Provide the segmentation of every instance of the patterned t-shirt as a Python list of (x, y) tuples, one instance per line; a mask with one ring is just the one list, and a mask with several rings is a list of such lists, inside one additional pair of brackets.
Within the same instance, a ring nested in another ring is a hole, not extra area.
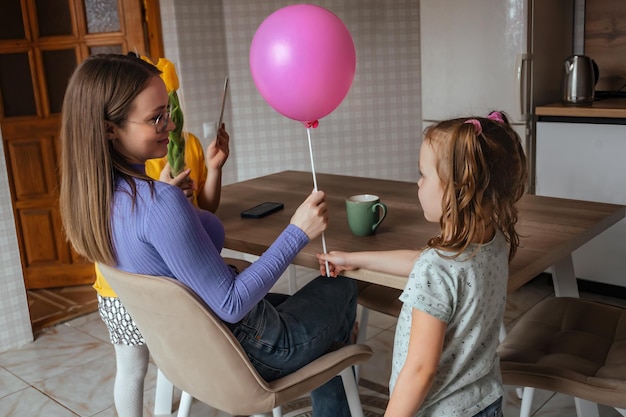
[(400, 299), (404, 303), (398, 319), (395, 336), (390, 391), (394, 389), (398, 375), (407, 357), (412, 315), (412, 308), (417, 308), (446, 323), (447, 327), (439, 366), (431, 388), (417, 416), (473, 416), (498, 399), (503, 393), (498, 357), (496, 351), (499, 341), (499, 333), (505, 307), (508, 275), (508, 244), (503, 234), (499, 230), (490, 242), (480, 246), (477, 251), (476, 245), (470, 245), (466, 252), (456, 259), (445, 258), (433, 249), (425, 249), (415, 264)]

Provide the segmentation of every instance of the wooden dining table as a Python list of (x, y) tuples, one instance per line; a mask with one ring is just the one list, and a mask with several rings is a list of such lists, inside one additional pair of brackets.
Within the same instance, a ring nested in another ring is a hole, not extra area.
[[(439, 225), (425, 220), (417, 195), (417, 183), (411, 182), (321, 173), (316, 173), (317, 188), (325, 192), (329, 208), (329, 223), (324, 235), (327, 250), (363, 251), (424, 248), (430, 238), (438, 234)], [(510, 265), (508, 291), (513, 292), (541, 273), (549, 270), (552, 274), (556, 295), (579, 297), (571, 253), (625, 217), (626, 207), (621, 205), (547, 197), (525, 194), (518, 203), (519, 213), (518, 231), (521, 236), (521, 245)], [(224, 225), (226, 234), (225, 247), (235, 251), (259, 256), (269, 247), (290, 221), (292, 215), (314, 188), (312, 172), (304, 171), (284, 171), (223, 186), (218, 214)], [(349, 230), (346, 217), (345, 198), (357, 194), (375, 194), (387, 205), (387, 216), (373, 235), (361, 237), (354, 236)], [(360, 269), (355, 271), (346, 271), (345, 275), (356, 279), (399, 289), (404, 289), (407, 277)], [(323, 252), (322, 238), (318, 237), (310, 242), (293, 260), (294, 264), (319, 270), (319, 264), (316, 255)], [(266, 201), (284, 203), (284, 209), (260, 219), (242, 218), (240, 214), (244, 210)]]

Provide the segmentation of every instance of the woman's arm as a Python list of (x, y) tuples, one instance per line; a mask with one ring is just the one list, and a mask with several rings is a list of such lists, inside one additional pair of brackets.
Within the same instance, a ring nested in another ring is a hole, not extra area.
[(149, 207), (150, 215), (145, 219), (144, 228), (147, 242), (154, 248), (169, 270), (166, 275), (174, 277), (195, 291), (219, 317), (225, 321), (234, 323), (242, 319), (249, 310), (265, 296), (302, 248), (325, 229), (327, 222), (327, 209), (324, 193), (319, 191), (311, 194), (296, 211), (291, 222), (262, 256), (237, 276), (225, 263), (220, 254), (221, 248), (217, 248), (200, 221), (194, 207), (186, 202), (182, 193), (175, 188), (162, 184), (155, 187), (159, 189)]
[(446, 323), (418, 309), (413, 308), (409, 344), (407, 357), (398, 377), (385, 413), (385, 417), (413, 417), (419, 409), (430, 389), (437, 370), (443, 348), (444, 339), (446, 328)]

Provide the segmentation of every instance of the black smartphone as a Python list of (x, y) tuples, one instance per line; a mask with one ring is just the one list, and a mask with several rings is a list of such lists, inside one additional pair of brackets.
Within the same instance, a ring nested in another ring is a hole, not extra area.
[(271, 202), (264, 202), (260, 204), (251, 208), (245, 210), (241, 212), (241, 217), (248, 218), (261, 218), (273, 213), (284, 208), (283, 203)]

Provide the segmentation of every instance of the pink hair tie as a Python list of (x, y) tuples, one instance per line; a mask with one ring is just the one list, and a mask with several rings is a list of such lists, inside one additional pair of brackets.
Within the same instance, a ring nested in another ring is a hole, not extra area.
[(504, 120), (501, 113), (498, 111), (494, 111), (489, 114), (487, 118), (490, 120), (501, 123), (504, 123)]
[(480, 123), (481, 122), (476, 119), (469, 119), (464, 122), (464, 123), (468, 124), (472, 124), (474, 127), (475, 132), (476, 136), (479, 136), (482, 132), (482, 127)]

